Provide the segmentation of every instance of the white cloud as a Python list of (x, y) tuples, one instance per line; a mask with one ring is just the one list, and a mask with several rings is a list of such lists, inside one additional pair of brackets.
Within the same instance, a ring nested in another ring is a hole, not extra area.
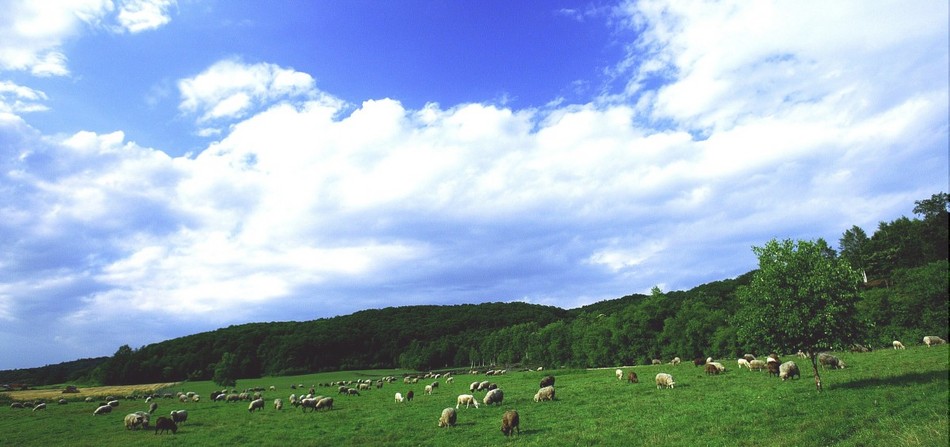
[(42, 102), (48, 100), (47, 96), (44, 92), (27, 87), (18, 85), (12, 82), (0, 80), (0, 112), (11, 113), (18, 113), (44, 111), (48, 109)]
[(0, 16), (0, 71), (7, 70), (27, 71), (36, 76), (69, 76), (68, 59), (63, 49), (64, 44), (73, 39), (79, 38), (86, 29), (126, 30), (133, 33), (159, 28), (170, 21), (169, 10), (176, 5), (176, 0), (122, 0), (118, 8), (109, 0), (10, 0), (3, 3), (4, 14)]
[(176, 0), (120, 0), (119, 5), (119, 11), (117, 15), (117, 21), (122, 28), (132, 33), (136, 33), (148, 30), (156, 29), (170, 22), (169, 10), (178, 4)]
[(319, 93), (316, 89), (314, 80), (310, 75), (268, 63), (246, 64), (236, 59), (226, 59), (218, 62), (194, 77), (179, 81), (178, 86), (182, 99), (179, 107), (183, 112), (196, 115), (199, 124), (225, 119), (237, 119), (245, 117), (258, 109), (282, 100), (303, 98), (315, 96)]

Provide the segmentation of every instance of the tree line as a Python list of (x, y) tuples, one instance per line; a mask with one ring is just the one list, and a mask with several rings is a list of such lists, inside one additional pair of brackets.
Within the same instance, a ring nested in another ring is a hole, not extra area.
[[(70, 380), (107, 384), (129, 384), (168, 381), (248, 378), (266, 375), (290, 375), (333, 370), (391, 368), (426, 370), (459, 367), (590, 367), (643, 364), (655, 359), (668, 361), (677, 355), (685, 361), (698, 357), (728, 358), (774, 350), (780, 338), (743, 336), (740, 306), (759, 285), (753, 283), (759, 269), (738, 277), (704, 284), (687, 291), (664, 292), (655, 286), (650, 294), (635, 294), (570, 310), (524, 303), (493, 303), (447, 306), (411, 306), (361, 311), (350, 315), (304, 322), (275, 322), (238, 325), (131, 349), (127, 344), (109, 358), (80, 371), (72, 370)], [(857, 225), (843, 232), (837, 252), (822, 240), (797, 246), (820, 252), (822, 258), (860, 274), (854, 302), (843, 308), (849, 321), (861, 323), (848, 328), (848, 342), (826, 347), (847, 350), (852, 341), (863, 346), (882, 347), (896, 339), (918, 341), (925, 335), (946, 336), (948, 328), (948, 215), (948, 194), (940, 193), (914, 203), (915, 218), (902, 217), (891, 222), (881, 222), (870, 237)], [(0, 383), (23, 382), (34, 384), (61, 383), (62, 376), (48, 373), (56, 365), (26, 370), (0, 371)]]

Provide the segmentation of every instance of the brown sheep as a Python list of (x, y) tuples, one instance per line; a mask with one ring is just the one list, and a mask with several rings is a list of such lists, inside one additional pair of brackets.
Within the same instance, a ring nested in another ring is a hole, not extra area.
[(631, 371), (630, 373), (629, 371), (627, 378), (629, 383), (638, 383), (638, 377), (636, 373)]
[(780, 364), (777, 362), (767, 362), (766, 366), (768, 371), (769, 377), (774, 376), (778, 377), (780, 372)]
[(555, 377), (550, 375), (546, 376), (540, 381), (539, 388), (543, 388), (549, 386), (553, 386), (555, 383)]
[(513, 434), (516, 429), (520, 436), (519, 415), (516, 410), (509, 410), (504, 413), (502, 420), (501, 432), (506, 436), (509, 436)]
[(707, 364), (704, 366), (705, 372), (708, 375), (716, 375), (720, 374), (720, 370), (716, 366), (716, 365), (711, 364)]
[(169, 430), (171, 431), (173, 435), (177, 433), (177, 426), (174, 421), (163, 416), (157, 419), (155, 426), (155, 434), (157, 435), (161, 432), (163, 433)]

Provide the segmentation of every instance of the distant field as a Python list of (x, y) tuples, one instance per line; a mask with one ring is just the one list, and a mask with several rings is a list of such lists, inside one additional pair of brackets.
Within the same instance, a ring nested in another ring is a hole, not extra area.
[(108, 396), (114, 396), (122, 398), (129, 396), (151, 394), (164, 389), (171, 389), (177, 386), (177, 382), (168, 383), (116, 386), (86, 387), (78, 387), (79, 393), (63, 393), (64, 385), (53, 389), (44, 389), (17, 391), (1, 393), (14, 401), (20, 402), (42, 400), (49, 402), (55, 402), (62, 398), (69, 400), (81, 400), (87, 397), (102, 398)]
[[(189, 418), (176, 435), (154, 436), (154, 432), (126, 431), (122, 422), (126, 413), (147, 409), (145, 402), (122, 400), (114, 413), (93, 417), (94, 404), (80, 402), (83, 395), (55, 393), (47, 410), (35, 411), (9, 408), (10, 393), (0, 394), (0, 445), (136, 446), (162, 444), (188, 445), (327, 446), (474, 446), (497, 445), (551, 446), (709, 445), (750, 446), (782, 445), (903, 446), (948, 446), (949, 346), (932, 347), (910, 347), (905, 351), (881, 350), (864, 354), (838, 353), (849, 368), (823, 372), (824, 393), (816, 393), (809, 363), (787, 355), (802, 367), (803, 379), (783, 382), (764, 373), (735, 369), (735, 360), (721, 360), (728, 367), (725, 375), (708, 376), (692, 364), (626, 367), (640, 376), (641, 384), (630, 384), (616, 379), (613, 369), (513, 372), (500, 376), (458, 374), (451, 385), (442, 380), (432, 396), (423, 395), (424, 383), (405, 385), (401, 381), (354, 396), (338, 396), (335, 388), (316, 387), (317, 392), (334, 398), (334, 409), (326, 412), (305, 413), (286, 404), (291, 384), (313, 385), (325, 382), (400, 375), (403, 371), (355, 371), (238, 381), (238, 388), (275, 386), (277, 391), (265, 391), (266, 409), (249, 414), (246, 403), (210, 402), (208, 394), (217, 387), (210, 382), (178, 383), (171, 390), (199, 392), (203, 400), (195, 404), (160, 398), (157, 415), (166, 415), (173, 409), (188, 409)], [(497, 383), (506, 395), (502, 406), (460, 409), (457, 427), (436, 427), (441, 409), (455, 406), (457, 394), (467, 393), (470, 382), (483, 379)], [(521, 434), (507, 440), (499, 431), (502, 412), (514, 408), (521, 414)], [(548, 373), (556, 377), (557, 400), (550, 402), (532, 402), (539, 380)], [(669, 372), (677, 380), (675, 389), (657, 390), (652, 381), (657, 372)], [(411, 390), (417, 395), (412, 403), (395, 404), (393, 393)], [(273, 409), (273, 398), (283, 398), (286, 406), (281, 412)], [(53, 403), (62, 396), (78, 400), (62, 406)]]

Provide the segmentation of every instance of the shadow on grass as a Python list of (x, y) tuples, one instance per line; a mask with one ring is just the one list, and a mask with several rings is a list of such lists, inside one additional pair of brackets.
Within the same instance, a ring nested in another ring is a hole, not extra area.
[(914, 385), (942, 380), (946, 380), (948, 376), (948, 371), (930, 371), (911, 373), (896, 376), (862, 379), (833, 385), (833, 388), (847, 388), (845, 389), (887, 386)]

